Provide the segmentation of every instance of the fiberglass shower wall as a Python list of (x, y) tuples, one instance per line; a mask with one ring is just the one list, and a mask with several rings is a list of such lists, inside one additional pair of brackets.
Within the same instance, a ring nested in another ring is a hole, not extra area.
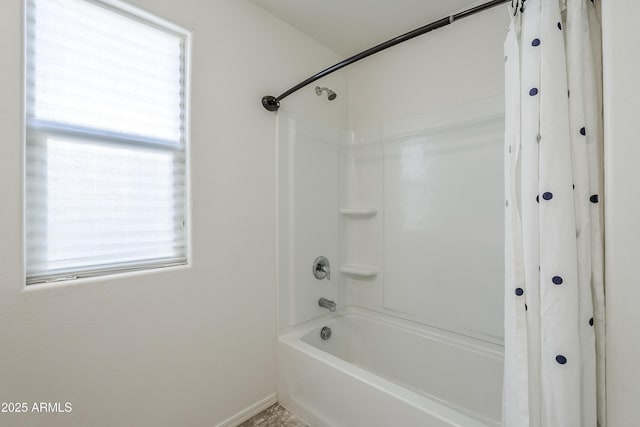
[(385, 124), (379, 129), (352, 132), (351, 144), (341, 150), (342, 166), (340, 231), (341, 265), (348, 267), (342, 277), (340, 300), (342, 304), (360, 306), (439, 328), (497, 343), (502, 340), (503, 240), (503, 127), (502, 97), (495, 97)]
[[(502, 340), (503, 226), (503, 97), (494, 97), (357, 131), (342, 130), (285, 112), (279, 112), (278, 166), (279, 200), (279, 328), (298, 324), (326, 313), (317, 303), (320, 297), (336, 300), (338, 307), (351, 305), (386, 313), (431, 326), (498, 343)], [(312, 274), (312, 261), (321, 254), (331, 261), (331, 280), (316, 280)]]
[[(338, 301), (341, 279), (337, 271), (339, 255), (338, 212), (339, 207), (338, 198), (340, 183), (340, 152), (348, 137), (348, 132), (281, 110), (278, 114), (278, 258), (278, 322), (279, 328), (295, 325), (326, 313), (326, 309), (318, 307), (318, 300), (322, 297)], [(327, 257), (331, 264), (331, 279), (317, 280), (312, 274), (312, 262), (320, 255)]]

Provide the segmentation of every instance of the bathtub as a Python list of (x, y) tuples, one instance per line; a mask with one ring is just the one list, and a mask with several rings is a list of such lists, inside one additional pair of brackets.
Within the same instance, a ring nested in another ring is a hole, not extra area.
[[(465, 427), (500, 426), (503, 353), (500, 346), (449, 333), (360, 308), (350, 307), (327, 316), (281, 332), (278, 342), (278, 398), (281, 404), (294, 412), (315, 427), (420, 427), (461, 426)], [(332, 329), (331, 339), (322, 340), (319, 332), (325, 325)]]

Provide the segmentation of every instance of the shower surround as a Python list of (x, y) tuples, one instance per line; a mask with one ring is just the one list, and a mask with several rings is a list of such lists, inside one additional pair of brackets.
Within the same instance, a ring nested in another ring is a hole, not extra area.
[[(280, 112), (278, 157), (279, 189), (279, 299), (278, 396), (284, 405), (314, 425), (361, 425), (374, 426), (395, 425), (499, 425), (502, 375), (503, 177), (503, 97), (496, 96), (358, 131), (339, 130)], [(312, 273), (312, 262), (321, 254), (331, 261), (331, 280), (317, 280)], [(317, 305), (320, 297), (336, 301), (338, 309), (334, 314)], [(332, 327), (332, 337), (325, 341), (319, 337), (322, 326)]]

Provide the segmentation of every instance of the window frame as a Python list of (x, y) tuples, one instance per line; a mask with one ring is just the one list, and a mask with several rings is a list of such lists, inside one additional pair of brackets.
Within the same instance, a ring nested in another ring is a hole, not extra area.
[[(182, 53), (181, 64), (183, 68), (182, 96), (181, 103), (183, 118), (181, 144), (179, 148), (174, 144), (150, 137), (139, 136), (132, 133), (106, 132), (74, 125), (60, 125), (37, 120), (29, 116), (29, 85), (27, 81), (30, 63), (33, 59), (29, 57), (28, 49), (30, 45), (28, 19), (30, 0), (23, 0), (23, 21), (22, 102), (22, 157), (23, 231), (23, 276), (25, 289), (60, 283), (75, 284), (91, 279), (110, 279), (121, 275), (144, 274), (166, 270), (190, 268), (192, 256), (191, 215), (191, 190), (190, 155), (192, 50), (193, 31), (187, 29), (147, 11), (120, 0), (79, 0), (108, 10), (137, 22), (180, 38), (182, 43)], [(27, 192), (27, 141), (31, 132), (75, 138), (90, 138), (96, 141), (100, 140), (119, 143), (139, 149), (151, 145), (157, 150), (173, 151), (177, 150), (184, 153), (184, 214), (183, 224), (185, 243), (185, 252), (184, 261), (158, 262), (159, 260), (122, 262), (115, 266), (85, 270), (81, 268), (76, 272), (38, 274), (31, 277), (27, 276)]]

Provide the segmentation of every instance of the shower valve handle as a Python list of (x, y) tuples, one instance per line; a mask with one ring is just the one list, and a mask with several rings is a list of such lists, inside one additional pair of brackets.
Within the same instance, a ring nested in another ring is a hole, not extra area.
[(328, 260), (325, 256), (321, 256), (316, 258), (313, 264), (312, 273), (316, 279), (321, 280), (325, 278), (330, 281), (330, 265)]

